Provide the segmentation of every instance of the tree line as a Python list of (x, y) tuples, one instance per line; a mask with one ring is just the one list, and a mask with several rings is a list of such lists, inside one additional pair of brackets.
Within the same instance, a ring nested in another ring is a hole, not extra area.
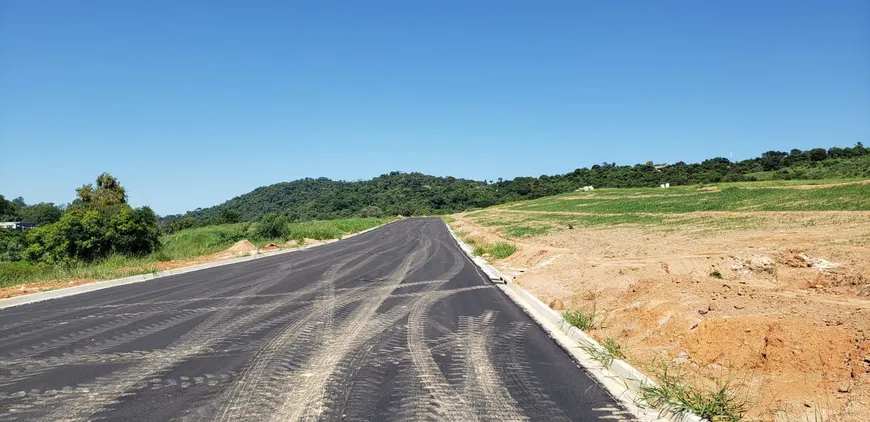
[(87, 184), (76, 190), (76, 199), (67, 206), (59, 207), (49, 204), (39, 204), (27, 206), (21, 198), (8, 201), (0, 195), (0, 213), (4, 220), (23, 220), (40, 224), (36, 228), (21, 232), (9, 229), (0, 229), (0, 261), (16, 261), (25, 260), (36, 263), (55, 264), (72, 264), (78, 262), (89, 262), (115, 254), (128, 255), (145, 255), (159, 248), (159, 229), (157, 215), (148, 207), (133, 208), (127, 202), (126, 192), (117, 179), (107, 173), (98, 176), (95, 184)]
[(855, 147), (764, 152), (760, 157), (739, 161), (718, 157), (691, 164), (679, 162), (664, 166), (648, 163), (622, 167), (614, 163), (603, 163), (560, 175), (532, 177), (518, 177), (511, 180), (479, 181), (449, 177), (439, 177), (416, 173), (391, 172), (369, 180), (353, 181), (337, 181), (326, 178), (308, 178), (261, 187), (213, 207), (199, 209), (180, 215), (172, 215), (161, 218), (161, 226), (168, 232), (196, 226), (258, 220), (267, 214), (278, 214), (290, 221), (323, 220), (358, 216), (373, 217), (388, 215), (422, 215), (446, 213), (569, 192), (584, 186), (628, 188), (633, 187), (654, 187), (664, 183), (683, 185), (757, 180), (756, 173), (773, 172), (769, 177), (776, 179), (809, 179), (827, 177), (870, 177), (870, 150), (858, 142)]
[(25, 260), (45, 264), (65, 264), (94, 261), (114, 254), (129, 255), (146, 255), (160, 248), (159, 236), (186, 228), (215, 224), (259, 221), (257, 228), (266, 237), (272, 236), (289, 222), (357, 217), (406, 216), (449, 213), (574, 191), (583, 186), (608, 187), (653, 187), (661, 184), (682, 185), (754, 180), (760, 176), (784, 179), (835, 177), (870, 177), (870, 150), (858, 142), (855, 147), (764, 152), (760, 157), (735, 162), (719, 157), (692, 164), (680, 162), (668, 165), (656, 165), (651, 162), (629, 166), (604, 163), (560, 175), (533, 177), (518, 177), (511, 180), (483, 181), (411, 173), (393, 172), (363, 181), (335, 181), (325, 178), (309, 178), (261, 187), (217, 206), (160, 218), (148, 207), (133, 208), (127, 202), (126, 192), (117, 179), (106, 173), (99, 176), (94, 184), (87, 184), (76, 190), (76, 198), (68, 206), (45, 203), (29, 205), (21, 198), (7, 200), (0, 195), (0, 220), (38, 223), (38, 228), (22, 232), (6, 229), (0, 230), (0, 262)]

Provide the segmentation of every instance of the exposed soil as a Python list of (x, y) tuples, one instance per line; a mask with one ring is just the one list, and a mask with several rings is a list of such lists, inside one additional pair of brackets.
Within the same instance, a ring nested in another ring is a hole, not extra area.
[[(599, 340), (612, 336), (628, 349), (629, 361), (652, 376), (664, 363), (702, 381), (729, 380), (750, 402), (749, 418), (776, 421), (817, 420), (865, 421), (870, 413), (870, 219), (866, 213), (854, 213), (852, 217), (810, 212), (776, 214), (744, 212), (739, 216), (765, 216), (761, 227), (729, 227), (718, 230), (657, 230), (649, 225), (567, 230), (519, 240), (517, 253), (494, 265), (515, 278), (517, 283), (551, 306), (607, 313), (607, 327), (590, 333)], [(475, 225), (467, 215), (459, 214), (451, 227), (482, 243), (498, 239), (497, 228)], [(705, 213), (704, 219), (728, 218), (729, 214)]]

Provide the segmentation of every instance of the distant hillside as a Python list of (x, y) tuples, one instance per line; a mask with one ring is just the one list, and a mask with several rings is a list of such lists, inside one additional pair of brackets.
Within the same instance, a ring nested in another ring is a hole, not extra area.
[(351, 182), (330, 180), (326, 178), (304, 179), (261, 187), (216, 206), (189, 212), (183, 215), (166, 216), (162, 220), (164, 227), (179, 228), (226, 222), (254, 221), (268, 213), (284, 214), (295, 221), (334, 219), (354, 216), (413, 215), (447, 213), (519, 200), (530, 199), (572, 191), (587, 185), (598, 187), (648, 187), (666, 183), (673, 185), (778, 179), (870, 178), (870, 150), (859, 143), (855, 147), (847, 148), (814, 149), (805, 151), (795, 149), (789, 152), (768, 151), (757, 158), (734, 162), (720, 157), (693, 164), (680, 162), (667, 165), (655, 165), (651, 162), (629, 166), (618, 166), (614, 163), (604, 163), (561, 175), (533, 177), (519, 177), (512, 180), (477, 181), (412, 173), (393, 172), (368, 180)]

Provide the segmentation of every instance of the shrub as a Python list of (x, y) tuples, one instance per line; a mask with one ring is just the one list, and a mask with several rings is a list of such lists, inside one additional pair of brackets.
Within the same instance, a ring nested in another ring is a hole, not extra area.
[(39, 227), (28, 232), (26, 237), (28, 246), (25, 250), (26, 257), (32, 261), (43, 261), (55, 263), (71, 263), (75, 261), (84, 261), (88, 262), (114, 254), (133, 255), (146, 255), (160, 248), (159, 233), (156, 214), (148, 207), (134, 208), (127, 204), (125, 191), (114, 177), (106, 173), (98, 177), (96, 186), (86, 185), (77, 190), (78, 197), (57, 222)]
[(383, 213), (382, 209), (376, 206), (367, 206), (362, 208), (360, 212), (360, 216), (366, 218), (375, 218), (382, 217)]
[(28, 246), (24, 254), (32, 261), (44, 261), (58, 263), (78, 260), (88, 262), (116, 253), (128, 255), (144, 255), (160, 248), (156, 216), (149, 207), (134, 209), (125, 203), (100, 209), (86, 209), (79, 207), (72, 208), (65, 213), (58, 222), (33, 229), (27, 233)]
[(291, 236), (288, 227), (289, 221), (286, 216), (272, 213), (263, 216), (256, 228), (256, 235), (263, 239), (285, 238)]
[(5, 261), (17, 261), (23, 258), (25, 243), (24, 233), (14, 230), (0, 229), (0, 262)]

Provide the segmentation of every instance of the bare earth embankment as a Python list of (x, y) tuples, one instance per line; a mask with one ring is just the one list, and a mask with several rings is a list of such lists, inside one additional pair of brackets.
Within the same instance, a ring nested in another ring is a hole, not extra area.
[(703, 188), (607, 190), (552, 197), (456, 215), (452, 226), (461, 237), (481, 244), (507, 239), (517, 244), (518, 252), (494, 265), (516, 277), (516, 282), (548, 304), (558, 299), (565, 308), (606, 314), (605, 328), (589, 331), (597, 339), (615, 338), (628, 352), (628, 361), (655, 378), (666, 367), (698, 383), (710, 385), (727, 381), (749, 403), (746, 418), (764, 420), (825, 420), (864, 421), (870, 411), (870, 218), (866, 183), (814, 188)]

